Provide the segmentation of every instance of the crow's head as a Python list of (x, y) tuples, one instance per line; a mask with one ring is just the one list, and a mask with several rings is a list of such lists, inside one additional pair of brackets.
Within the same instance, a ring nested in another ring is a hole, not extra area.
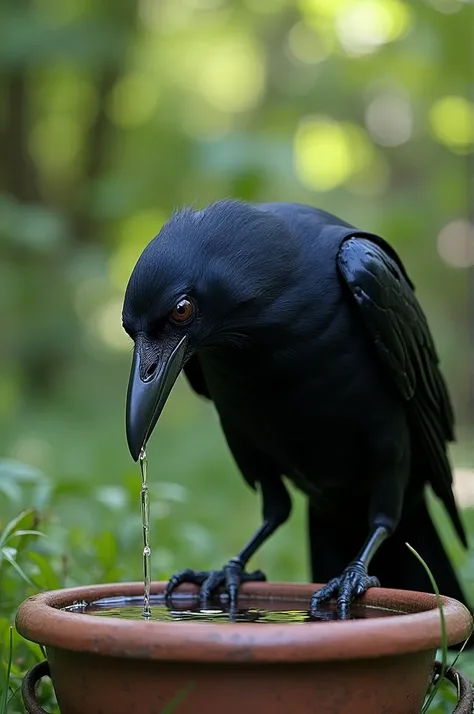
[(132, 457), (136, 460), (152, 431), (178, 375), (187, 360), (197, 351), (223, 344), (232, 344), (239, 335), (248, 336), (271, 323), (272, 306), (289, 279), (291, 265), (295, 263), (296, 249), (288, 230), (276, 216), (255, 206), (234, 201), (222, 201), (202, 210), (184, 210), (174, 215), (143, 251), (132, 273), (126, 291), (123, 309), (123, 326), (135, 343), (134, 355), (127, 399), (127, 438)]

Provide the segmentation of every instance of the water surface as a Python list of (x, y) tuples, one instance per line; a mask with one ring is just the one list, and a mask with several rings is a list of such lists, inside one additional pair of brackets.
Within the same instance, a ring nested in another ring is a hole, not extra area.
[[(148, 620), (160, 622), (173, 622), (188, 621), (210, 623), (221, 623), (244, 622), (300, 624), (339, 619), (335, 609), (329, 606), (321, 612), (321, 616), (316, 621), (311, 617), (306, 609), (302, 609), (302, 603), (298, 603), (292, 607), (276, 600), (265, 602), (269, 607), (263, 607), (264, 602), (251, 602), (238, 609), (234, 619), (230, 620), (228, 611), (224, 603), (218, 601), (209, 609), (201, 609), (196, 603), (196, 599), (187, 598), (168, 607), (161, 596), (150, 596)], [(124, 598), (117, 597), (104, 599), (89, 603), (78, 603), (65, 609), (70, 612), (96, 616), (118, 618), (130, 620), (143, 618), (143, 597)], [(352, 619), (361, 619), (402, 615), (400, 611), (357, 605), (352, 607)]]

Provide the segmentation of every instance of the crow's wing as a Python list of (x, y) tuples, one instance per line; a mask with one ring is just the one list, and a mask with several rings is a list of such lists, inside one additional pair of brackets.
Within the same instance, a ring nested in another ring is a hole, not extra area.
[(434, 491), (444, 503), (462, 542), (467, 545), (465, 532), (461, 523), (452, 491), (452, 473), (446, 451), (446, 442), (453, 440), (454, 416), (446, 385), (438, 366), (438, 355), (425, 316), (416, 298), (413, 287), (395, 251), (381, 240), (358, 237), (350, 237), (344, 241), (338, 253), (337, 260), (338, 269), (356, 302), (362, 319), (370, 335), (387, 374), (406, 403), (413, 435), (426, 463), (428, 478)]

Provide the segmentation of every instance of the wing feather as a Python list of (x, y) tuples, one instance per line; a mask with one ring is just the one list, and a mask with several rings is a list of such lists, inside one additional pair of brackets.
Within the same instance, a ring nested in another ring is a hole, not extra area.
[(360, 315), (375, 346), (381, 362), (400, 395), (405, 400), (413, 436), (427, 466), (427, 478), (436, 493), (443, 501), (462, 542), (466, 545), (466, 536), (459, 517), (452, 490), (452, 473), (445, 444), (454, 438), (454, 415), (447, 388), (439, 367), (439, 360), (426, 318), (415, 295), (414, 288), (393, 249), (387, 250), (387, 244), (364, 237), (350, 237), (342, 244), (337, 257), (338, 269), (358, 306)]

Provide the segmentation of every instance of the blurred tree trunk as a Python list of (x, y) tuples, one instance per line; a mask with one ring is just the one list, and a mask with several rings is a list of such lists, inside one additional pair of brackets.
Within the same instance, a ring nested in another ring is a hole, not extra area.
[[(131, 45), (130, 41), (136, 29), (138, 0), (117, 0), (113, 5), (117, 30), (121, 33), (123, 40), (121, 51), (113, 64), (103, 67), (97, 78), (96, 85), (98, 100), (96, 115), (88, 131), (88, 136), (85, 150), (86, 160), (83, 183), (93, 190), (95, 183), (106, 170), (110, 152), (116, 139), (116, 130), (107, 113), (107, 103), (111, 92), (124, 73), (127, 65), (127, 49)], [(86, 199), (76, 210), (73, 217), (73, 229), (74, 239), (78, 242), (92, 243), (100, 242), (100, 223), (89, 213)]]
[[(90, 214), (88, 196), (111, 162), (110, 154), (115, 140), (115, 129), (107, 114), (107, 104), (110, 93), (125, 71), (127, 60), (127, 51), (136, 28), (137, 0), (117, 0), (106, 5), (107, 21), (111, 23), (119, 41), (114, 58), (106, 60), (95, 72), (98, 101), (95, 116), (88, 129), (84, 144), (85, 168), (77, 187), (66, 206), (52, 195), (48, 201), (41, 193), (37, 169), (29, 150), (29, 140), (33, 126), (30, 92), (31, 83), (30, 64), (26, 62), (8, 67), (4, 74), (3, 92), (5, 117), (0, 136), (2, 155), (4, 159), (0, 182), (3, 192), (27, 209), (28, 205), (46, 206), (55, 212), (59, 209), (69, 223), (70, 229), (68, 240), (53, 252), (39, 250), (23, 241), (6, 241), (4, 247), (6, 261), (18, 264), (21, 277), (19, 304), (28, 312), (28, 319), (16, 325), (10, 357), (16, 362), (20, 361), (24, 392), (41, 396), (48, 395), (72, 357), (71, 353), (80, 329), (73, 305), (74, 296), (67, 284), (67, 267), (77, 254), (77, 244), (91, 245), (101, 242), (101, 223)], [(67, 301), (70, 315), (65, 335), (64, 322), (56, 331), (50, 327), (43, 340), (36, 335), (31, 339), (20, 330), (36, 329), (36, 322), (42, 311), (54, 309), (54, 300)], [(32, 21), (28, 13), (34, 10), (31, 0), (17, 0), (9, 3), (14, 13), (20, 4), (27, 20)], [(49, 296), (30, 294), (37, 289), (49, 292)], [(42, 279), (34, 283), (30, 282), (32, 275), (41, 275)], [(29, 310), (28, 305), (33, 301), (34, 309)]]
[(30, 125), (28, 113), (28, 96), (25, 72), (19, 69), (14, 71), (6, 78), (5, 89), (5, 105), (6, 111), (4, 131), (2, 133), (2, 154), (4, 158), (4, 166), (3, 183), (6, 191), (22, 202), (34, 202), (40, 199), (37, 182), (36, 170), (28, 151), (28, 140)]

